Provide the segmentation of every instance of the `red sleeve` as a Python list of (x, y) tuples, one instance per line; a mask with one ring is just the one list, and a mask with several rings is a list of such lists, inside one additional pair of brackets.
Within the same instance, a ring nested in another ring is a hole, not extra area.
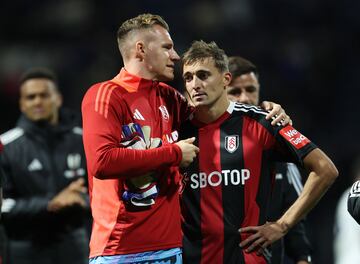
[(114, 91), (118, 87), (111, 83), (103, 83), (92, 86), (86, 94), (82, 103), (83, 133), (83, 138), (86, 155), (89, 174), (101, 179), (127, 177), (135, 177), (159, 169), (164, 166), (177, 166), (180, 162), (182, 157), (180, 148), (174, 144), (165, 145), (159, 148), (146, 150), (138, 150), (128, 149), (120, 147), (119, 143), (121, 139), (121, 126), (126, 118), (121, 96)]

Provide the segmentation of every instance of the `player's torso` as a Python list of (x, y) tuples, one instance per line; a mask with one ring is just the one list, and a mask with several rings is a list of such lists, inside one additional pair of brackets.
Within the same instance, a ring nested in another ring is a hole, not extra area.
[(172, 111), (173, 107), (169, 99), (161, 94), (157, 87), (153, 90), (149, 90), (123, 94), (122, 97), (126, 106), (126, 110), (124, 124), (137, 123), (142, 126), (150, 126), (151, 130), (151, 137), (155, 138), (156, 137), (160, 138), (166, 143), (172, 143), (178, 140), (178, 133), (175, 128), (179, 125), (175, 123), (174, 113)]
[[(271, 178), (268, 163), (267, 153), (263, 146), (249, 128), (244, 129), (244, 120), (242, 115), (231, 115), (224, 119), (210, 125), (198, 128), (188, 123), (180, 130), (181, 137), (195, 136), (200, 152), (195, 162), (185, 169), (182, 181), (182, 208), (184, 233), (189, 241), (183, 246), (195, 253), (197, 241), (201, 241), (198, 250), (202, 252), (202, 258), (215, 259), (224, 263), (243, 263), (242, 253), (238, 246), (240, 239), (238, 230), (241, 226), (256, 225), (265, 221), (265, 214), (261, 214), (265, 209), (271, 186)], [(211, 253), (216, 251), (222, 254)]]
[(26, 133), (20, 138), (6, 146), (10, 167), (12, 183), (17, 192), (20, 196), (27, 197), (34, 195), (56, 194), (72, 181), (85, 176), (85, 159), (82, 146), (81, 136), (70, 131), (63, 135), (61, 141), (52, 140), (51, 146), (40, 137), (31, 136)]

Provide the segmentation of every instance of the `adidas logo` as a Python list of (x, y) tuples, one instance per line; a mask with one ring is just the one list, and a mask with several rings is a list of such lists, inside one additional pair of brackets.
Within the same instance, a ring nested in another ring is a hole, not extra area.
[(146, 120), (144, 118), (138, 109), (135, 109), (134, 115), (133, 118), (139, 120)]
[(43, 167), (39, 160), (35, 158), (28, 166), (28, 171), (38, 171), (43, 169)]

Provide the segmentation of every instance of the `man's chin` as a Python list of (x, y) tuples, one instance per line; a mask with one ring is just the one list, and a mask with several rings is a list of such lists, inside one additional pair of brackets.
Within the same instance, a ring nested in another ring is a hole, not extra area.
[(159, 76), (158, 81), (165, 82), (172, 81), (174, 78), (174, 74), (172, 73), (173, 74), (168, 74), (161, 76)]
[(31, 121), (37, 123), (45, 123), (49, 122), (50, 118), (49, 117), (41, 116), (28, 116), (27, 118)]

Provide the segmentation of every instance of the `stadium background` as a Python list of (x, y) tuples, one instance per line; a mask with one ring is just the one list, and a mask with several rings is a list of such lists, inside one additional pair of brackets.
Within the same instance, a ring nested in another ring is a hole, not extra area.
[[(309, 216), (309, 231), (314, 247), (314, 262), (319, 263), (332, 263), (333, 220), (337, 200), (340, 195), (351, 183), (350, 167), (359, 150), (360, 125), (357, 108), (360, 99), (358, 80), (360, 69), (359, 63), (360, 1), (352, 0), (337, 1), (333, 0), (304, 1), (284, 0), (252, 0), (192, 1), (188, 0), (176, 1), (145, 0), (141, 1), (39, 0), (35, 1), (13, 0), (2, 2), (0, 12), (0, 134), (13, 127), (19, 114), (17, 80), (24, 70), (34, 66), (45, 66), (54, 69), (59, 75), (60, 86), (65, 100), (65, 105), (79, 112), (81, 99), (88, 87), (93, 83), (111, 78), (116, 75), (122, 64), (116, 43), (116, 31), (121, 22), (140, 13), (148, 12), (160, 14), (169, 23), (176, 50), (182, 54), (194, 39), (213, 40), (230, 55), (240, 55), (255, 62), (259, 66), (262, 98), (281, 103), (293, 120), (296, 127), (321, 147), (335, 162), (340, 172), (340, 177), (319, 204)], [(172, 84), (180, 89), (184, 86), (178, 77)]]

